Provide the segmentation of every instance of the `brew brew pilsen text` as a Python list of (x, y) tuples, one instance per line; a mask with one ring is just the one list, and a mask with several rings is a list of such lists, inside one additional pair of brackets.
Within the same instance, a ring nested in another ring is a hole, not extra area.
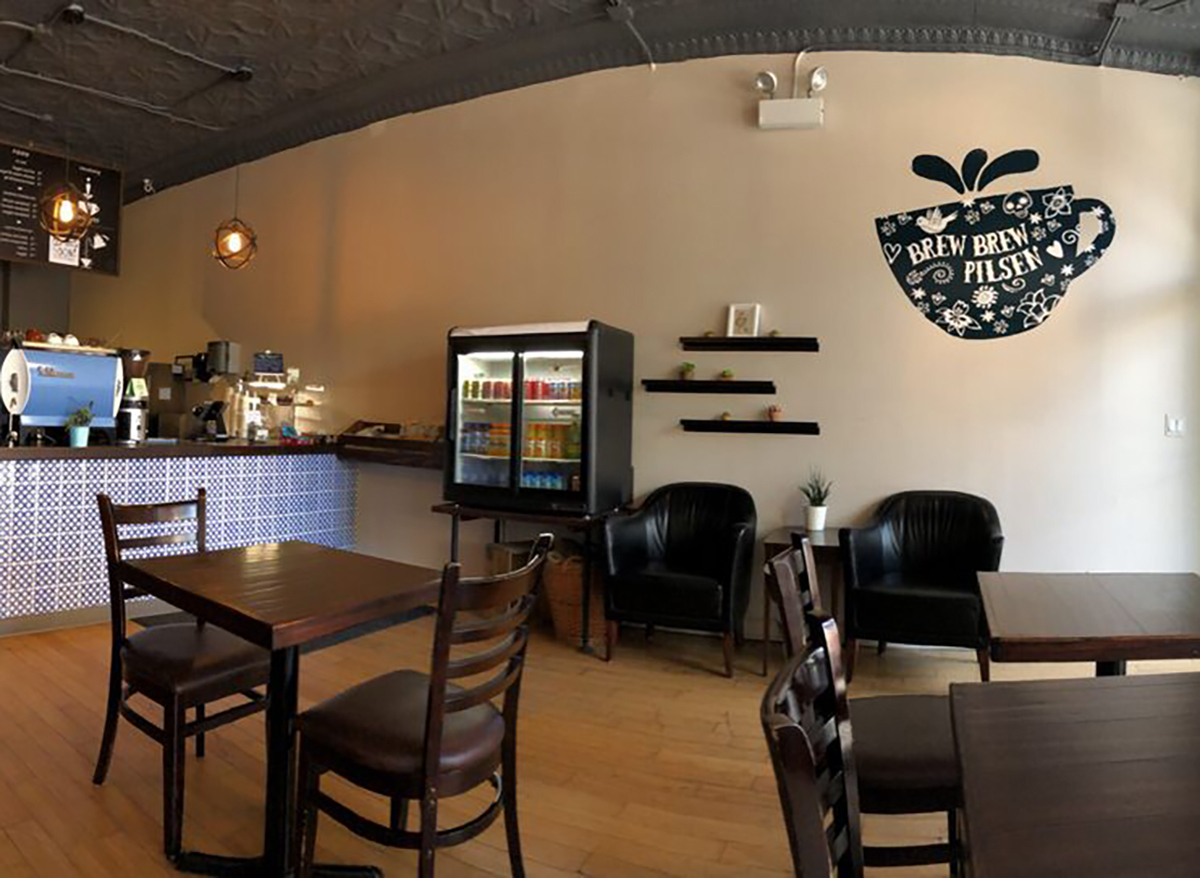
[(906, 246), (911, 263), (915, 267), (928, 260), (952, 256), (966, 257), (969, 243), (972, 258), (964, 263), (964, 283), (994, 283), (1019, 277), (1041, 269), (1044, 261), (1036, 249), (1030, 246), (1027, 227), (1023, 224), (1014, 228), (974, 235), (933, 235)]

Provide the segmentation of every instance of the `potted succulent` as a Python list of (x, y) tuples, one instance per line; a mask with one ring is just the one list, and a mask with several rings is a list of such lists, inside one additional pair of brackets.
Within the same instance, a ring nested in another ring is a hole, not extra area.
[(88, 447), (90, 427), (94, 417), (91, 407), (91, 403), (78, 408), (68, 416), (66, 423), (69, 433), (70, 447), (77, 448)]
[(690, 362), (683, 362), (679, 367), (679, 374), (680, 380), (688, 381), (694, 377), (696, 367), (694, 363)]
[(732, 369), (726, 368), (719, 373), (719, 379), (725, 381), (731, 381), (734, 377), (734, 373)]
[(776, 422), (782, 421), (784, 412), (783, 406), (778, 404), (773, 404), (767, 407), (767, 416), (769, 421)]
[(819, 470), (811, 469), (809, 479), (800, 488), (808, 502), (806, 513), (806, 528), (810, 531), (821, 531), (825, 529), (827, 509), (827, 503), (831, 492), (832, 482), (825, 478)]

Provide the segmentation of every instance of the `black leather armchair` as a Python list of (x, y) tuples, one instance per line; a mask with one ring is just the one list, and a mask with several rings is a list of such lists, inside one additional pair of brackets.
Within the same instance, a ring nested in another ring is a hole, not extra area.
[(989, 678), (986, 627), (976, 572), (998, 570), (1004, 540), (997, 511), (989, 500), (965, 493), (945, 491), (913, 491), (892, 495), (879, 504), (872, 527), (840, 530), (845, 584), (848, 677), (853, 665), (858, 639), (913, 644), (975, 648), (983, 681)]
[(608, 519), (605, 523), (607, 644), (607, 656), (612, 657), (621, 621), (646, 624), (648, 634), (657, 625), (723, 633), (726, 675), (732, 676), (733, 643), (742, 641), (742, 627), (747, 606), (756, 535), (756, 512), (752, 496), (742, 488), (723, 484), (691, 482), (666, 485), (649, 494), (641, 507), (630, 515)]

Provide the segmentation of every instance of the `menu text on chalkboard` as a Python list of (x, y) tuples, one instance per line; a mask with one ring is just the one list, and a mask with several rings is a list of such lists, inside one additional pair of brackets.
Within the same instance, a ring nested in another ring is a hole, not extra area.
[[(44, 263), (116, 275), (119, 269), (119, 237), (122, 194), (121, 171), (24, 147), (0, 143), (0, 259)], [(74, 184), (91, 207), (94, 217), (93, 223), (82, 240), (61, 241), (50, 236), (39, 224), (39, 206), (42, 195), (49, 187), (62, 183), (65, 179)]]

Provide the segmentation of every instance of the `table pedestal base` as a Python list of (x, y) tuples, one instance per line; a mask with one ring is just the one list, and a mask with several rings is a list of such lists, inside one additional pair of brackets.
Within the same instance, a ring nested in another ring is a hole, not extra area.
[[(232, 857), (194, 852), (183, 852), (176, 861), (175, 865), (178, 871), (192, 874), (238, 878), (259, 878), (266, 873), (262, 857)], [(384, 870), (373, 866), (339, 865), (331, 864), (314, 864), (313, 873), (314, 878), (384, 878)]]

